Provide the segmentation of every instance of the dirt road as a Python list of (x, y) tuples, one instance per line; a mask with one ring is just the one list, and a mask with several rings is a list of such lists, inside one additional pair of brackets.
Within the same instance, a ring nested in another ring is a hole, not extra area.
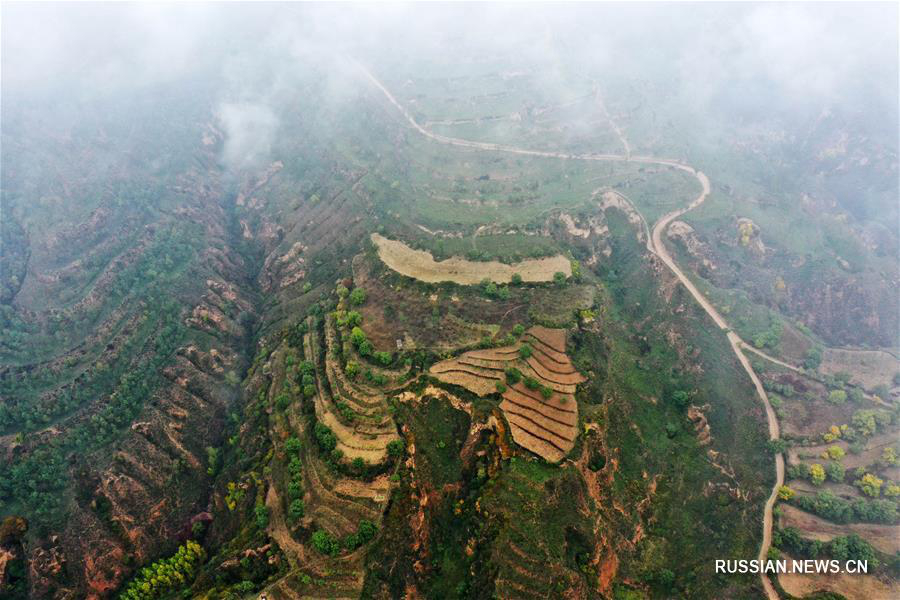
[(745, 342), (742, 343), (743, 348), (773, 363), (798, 373), (803, 373), (802, 369), (794, 365), (792, 365), (774, 357), (763, 351)]
[[(622, 141), (627, 154), (574, 154), (526, 149), (508, 145), (474, 141), (435, 134), (421, 126), (409, 112), (365, 66), (357, 62), (357, 66), (365, 75), (403, 115), (409, 124), (422, 135), (441, 143), (480, 150), (559, 159), (634, 162), (668, 166), (682, 170), (693, 175), (701, 185), (701, 193), (687, 206), (664, 215), (654, 224), (647, 248), (660, 259), (689, 291), (721, 330), (725, 331), (736, 356), (750, 378), (765, 408), (770, 439), (776, 439), (780, 436), (778, 420), (766, 394), (743, 349), (749, 347), (730, 327), (723, 317), (682, 271), (672, 258), (662, 240), (662, 235), (672, 221), (701, 205), (710, 193), (710, 182), (705, 174), (678, 160), (645, 156), (632, 156), (627, 142)], [(784, 481), (784, 458), (780, 454), (776, 456), (776, 480), (765, 505), (763, 519), (763, 537), (759, 554), (759, 560), (765, 560), (771, 545), (774, 505), (777, 498), (777, 491)], [(767, 576), (761, 575), (761, 582), (769, 600), (778, 600), (779, 596)], [(779, 362), (766, 354), (756, 352), (765, 358)], [(623, 139), (620, 128), (615, 127), (617, 134)]]

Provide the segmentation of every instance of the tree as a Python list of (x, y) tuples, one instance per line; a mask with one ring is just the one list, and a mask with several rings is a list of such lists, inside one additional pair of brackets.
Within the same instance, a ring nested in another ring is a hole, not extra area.
[(521, 324), (516, 324), (512, 329), (512, 334), (516, 337), (520, 337), (524, 334), (525, 330), (525, 327)]
[(340, 546), (336, 539), (328, 532), (320, 529), (313, 533), (311, 540), (314, 548), (320, 553), (333, 556), (339, 552)]
[(268, 526), (269, 520), (269, 511), (268, 507), (263, 504), (257, 504), (254, 509), (256, 524), (259, 529), (264, 529)]
[(359, 367), (357, 363), (353, 361), (347, 361), (345, 368), (345, 372), (348, 378), (353, 379), (356, 377), (359, 372)]
[(218, 471), (220, 458), (219, 449), (211, 446), (206, 447), (207, 457), (207, 474), (214, 477)]
[(825, 468), (828, 479), (836, 483), (842, 483), (845, 477), (845, 468), (840, 462), (829, 462)]
[(359, 522), (357, 533), (359, 537), (360, 545), (364, 544), (373, 539), (377, 532), (377, 526), (373, 523), (364, 519)]
[(364, 289), (357, 287), (350, 293), (349, 298), (351, 305), (358, 306), (362, 305), (366, 301), (367, 295)]
[(284, 447), (286, 452), (290, 454), (295, 454), (299, 453), (302, 448), (302, 443), (296, 436), (292, 436), (285, 440)]
[(502, 382), (498, 381), (495, 385), (496, 391), (501, 394), (507, 391), (507, 385)]
[(277, 396), (275, 400), (276, 408), (281, 411), (286, 410), (291, 403), (291, 397), (286, 393), (282, 392)]
[(367, 341), (366, 335), (360, 327), (357, 326), (352, 328), (350, 336), (350, 340), (353, 345), (358, 348), (363, 342)]
[(373, 356), (381, 365), (385, 366), (389, 366), (393, 361), (393, 356), (390, 352), (382, 351), (374, 352)]
[(814, 346), (807, 351), (805, 356), (804, 365), (807, 369), (816, 370), (820, 366), (823, 356), (821, 347)]
[(872, 546), (866, 541), (856, 534), (852, 534), (845, 536), (839, 536), (831, 540), (828, 544), (829, 553), (835, 558), (841, 561), (855, 560), (866, 561), (873, 567), (877, 567), (879, 563), (877, 556)]
[(841, 447), (836, 445), (832, 445), (822, 452), (821, 458), (825, 459), (829, 459), (835, 461), (839, 461), (843, 459), (845, 455), (845, 450)]
[(776, 438), (767, 442), (767, 446), (770, 452), (774, 454), (781, 454), (787, 451), (788, 445), (787, 441), (782, 438)]
[(320, 422), (316, 422), (314, 429), (314, 434), (319, 448), (324, 452), (330, 452), (336, 448), (337, 442), (337, 438), (331, 429), (326, 425)]
[(867, 473), (858, 480), (854, 482), (860, 489), (863, 493), (871, 497), (879, 497), (883, 483), (883, 480), (871, 473)]
[(387, 446), (387, 451), (389, 456), (397, 458), (402, 457), (405, 453), (405, 440), (399, 439), (390, 441)]
[(843, 390), (832, 390), (828, 396), (828, 400), (830, 403), (840, 405), (845, 403), (847, 399), (847, 393)]
[(892, 446), (886, 446), (883, 450), (881, 455), (880, 462), (884, 465), (889, 467), (892, 466), (896, 466), (898, 462), (898, 457), (896, 449)]
[(553, 278), (554, 284), (559, 287), (563, 286), (566, 282), (566, 277), (565, 273), (561, 272), (555, 272)]
[(532, 356), (533, 352), (532, 348), (529, 344), (525, 343), (520, 346), (519, 350), (519, 354), (522, 359), (527, 359)]
[(824, 482), (826, 477), (824, 467), (820, 464), (816, 463), (809, 466), (809, 473), (810, 481), (815, 485), (820, 485)]
[(794, 490), (789, 487), (785, 485), (781, 485), (778, 490), (778, 498), (783, 501), (787, 501), (791, 499), (795, 494)]
[(511, 277), (511, 282), (512, 284), (517, 286), (522, 284), (523, 282), (522, 276), (518, 273), (513, 273)]
[(521, 372), (517, 369), (513, 367), (508, 367), (505, 371), (506, 380), (509, 385), (514, 385), (519, 382), (522, 378)]
[(858, 410), (852, 415), (851, 422), (854, 428), (863, 436), (870, 436), (874, 434), (877, 428), (876, 414), (874, 410)]
[(550, 387), (545, 386), (541, 386), (540, 391), (540, 392), (542, 396), (545, 400), (549, 400), (552, 397), (553, 391)]
[(289, 482), (287, 487), (288, 491), (288, 496), (293, 499), (297, 499), (301, 498), (303, 494), (302, 483), (296, 480), (293, 480)]
[(672, 393), (672, 398), (676, 405), (684, 409), (689, 403), (691, 399), (689, 393), (685, 391), (681, 390), (677, 390)]

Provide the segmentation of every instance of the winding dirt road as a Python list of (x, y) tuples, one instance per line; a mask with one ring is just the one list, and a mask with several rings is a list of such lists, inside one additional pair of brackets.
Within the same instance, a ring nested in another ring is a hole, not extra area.
[[(779, 422), (762, 385), (743, 350), (748, 349), (765, 358), (789, 368), (797, 369), (751, 347), (736, 334), (717, 310), (683, 272), (672, 258), (662, 239), (662, 235), (672, 221), (701, 205), (710, 193), (710, 182), (705, 174), (678, 160), (645, 156), (633, 156), (618, 127), (614, 127), (626, 150), (626, 154), (574, 154), (526, 149), (508, 145), (473, 141), (436, 134), (421, 126), (411, 114), (365, 66), (358, 62), (354, 61), (369, 81), (383, 93), (390, 103), (396, 107), (414, 129), (424, 136), (440, 143), (486, 151), (510, 153), (519, 155), (554, 158), (566, 160), (581, 160), (634, 162), (668, 166), (690, 173), (697, 179), (701, 186), (701, 193), (687, 206), (664, 215), (655, 223), (647, 243), (648, 250), (659, 258), (679, 280), (713, 320), (725, 333), (737, 358), (750, 378), (765, 408), (770, 439), (780, 438)], [(758, 558), (765, 561), (771, 544), (773, 521), (773, 511), (778, 489), (784, 482), (784, 462), (782, 454), (778, 454), (775, 461), (776, 480), (765, 505), (763, 519), (763, 537)], [(779, 596), (768, 577), (761, 574), (761, 582), (769, 600), (778, 600)]]

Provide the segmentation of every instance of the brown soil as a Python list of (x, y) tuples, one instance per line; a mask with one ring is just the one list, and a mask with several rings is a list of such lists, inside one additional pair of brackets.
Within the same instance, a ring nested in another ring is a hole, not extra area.
[(521, 382), (506, 389), (500, 407), (509, 423), (511, 435), (516, 443), (550, 461), (559, 461), (572, 449), (577, 433), (577, 405), (573, 396), (576, 384), (585, 380), (571, 365), (567, 355), (544, 345), (548, 342), (565, 350), (565, 331), (534, 327), (528, 333), (546, 341), (535, 343), (557, 358), (543, 357), (552, 369), (545, 367), (537, 357), (533, 356), (526, 361), (520, 361), (518, 353), (520, 343), (501, 348), (466, 352), (457, 358), (443, 361), (432, 366), (431, 373), (443, 381), (462, 386), (481, 396), (496, 393), (496, 382), (505, 380), (504, 369), (516, 365), (526, 375), (534, 375), (542, 384), (554, 390), (550, 398), (544, 398), (539, 392), (530, 390)]
[(826, 374), (832, 374), (843, 371), (852, 374), (851, 382), (869, 390), (880, 385), (891, 386), (894, 375), (900, 371), (900, 360), (888, 352), (873, 350), (851, 350), (827, 348), (824, 353), (820, 371)]
[[(895, 583), (887, 584), (871, 575), (847, 574), (828, 575), (812, 574), (781, 574), (777, 577), (784, 590), (793, 596), (800, 598), (821, 590), (825, 590), (838, 593), (850, 600), (891, 600), (900, 597), (900, 585)], [(788, 555), (782, 555), (786, 560), (793, 560)]]
[(443, 261), (435, 261), (430, 253), (411, 248), (402, 242), (385, 238), (374, 232), (371, 238), (378, 248), (379, 257), (387, 266), (400, 274), (430, 283), (451, 282), (463, 285), (475, 285), (486, 279), (499, 283), (510, 283), (513, 273), (518, 273), (525, 282), (552, 282), (555, 272), (563, 272), (567, 277), (571, 275), (571, 262), (561, 254), (547, 258), (525, 260), (511, 265), (493, 261), (484, 262), (471, 261), (458, 257), (452, 257)]

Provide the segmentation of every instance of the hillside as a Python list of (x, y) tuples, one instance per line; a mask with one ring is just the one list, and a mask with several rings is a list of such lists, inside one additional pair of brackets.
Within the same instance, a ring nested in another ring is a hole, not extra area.
[[(808, 84), (800, 98), (771, 61), (761, 66), (730, 45), (757, 40), (749, 55), (765, 56), (771, 7), (635, 8), (526, 9), (512, 27), (498, 7), (394, 7), (383, 13), (318, 6), (157, 6), (4, 8), (0, 262), (0, 597), (69, 599), (530, 598), (887, 598), (899, 595), (900, 390), (897, 199), (896, 91), (876, 75), (891, 65), (834, 71), (835, 90)], [(720, 574), (714, 561), (724, 558), (869, 560), (868, 574)], [(892, 11), (885, 6), (849, 24), (844, 42), (860, 49), (865, 26), (880, 32), (866, 52), (882, 52)], [(777, 17), (799, 35), (819, 17), (799, 8)], [(718, 65), (707, 43), (730, 54), (742, 76)], [(835, 20), (851, 9), (837, 6), (821, 13)], [(651, 34), (660, 50), (635, 43)], [(57, 40), (38, 53), (36, 39)]]

